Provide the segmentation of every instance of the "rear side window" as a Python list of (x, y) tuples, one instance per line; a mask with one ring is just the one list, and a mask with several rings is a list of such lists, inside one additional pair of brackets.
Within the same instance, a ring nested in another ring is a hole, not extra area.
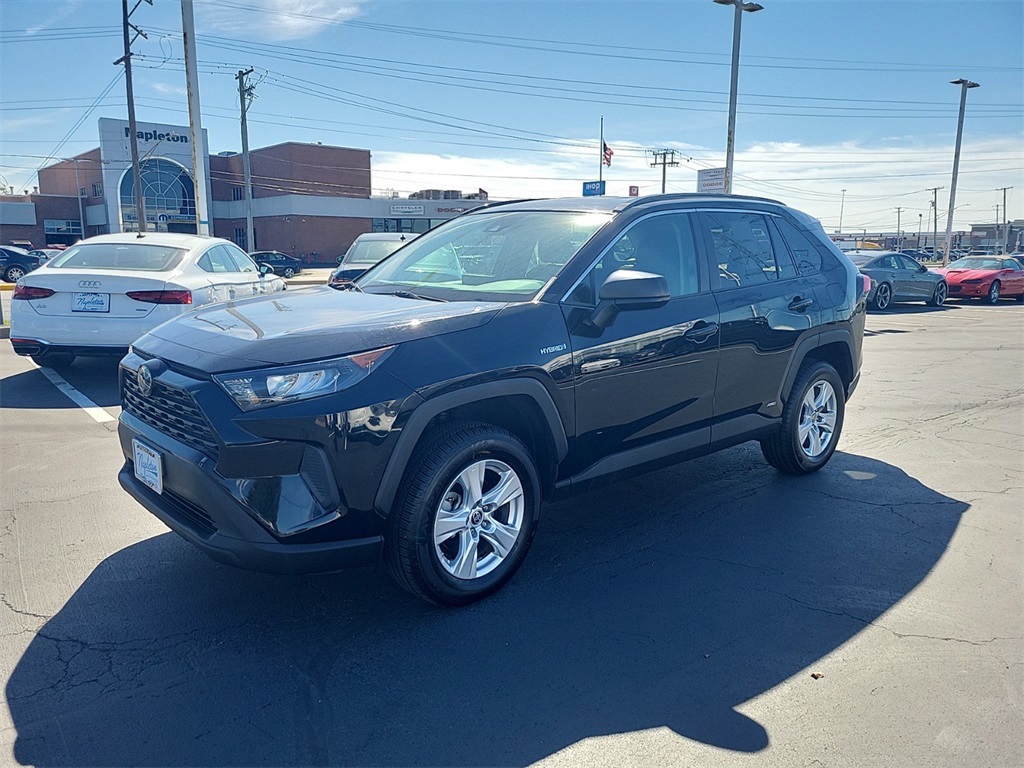
[(717, 278), (717, 287), (723, 289), (760, 285), (793, 275), (788, 253), (784, 251), (778, 254), (773, 246), (767, 219), (764, 215), (738, 211), (730, 212), (707, 212), (703, 214), (712, 242), (712, 256), (713, 268), (717, 266), (717, 277), (712, 276), (713, 284)]
[(919, 267), (918, 263), (911, 258), (906, 256), (900, 255), (898, 258), (901, 268), (908, 270), (917, 271), (918, 267)]
[(90, 243), (73, 246), (48, 263), (48, 268), (77, 268), (115, 270), (148, 271), (158, 272), (173, 269), (180, 263), (185, 253), (183, 249), (156, 245), (128, 243)]
[(222, 245), (221, 247), (226, 249), (235, 266), (237, 271), (245, 273), (254, 273), (258, 270), (253, 262), (241, 249), (231, 246)]
[(778, 217), (776, 222), (796, 262), (800, 274), (804, 275), (820, 273), (822, 268), (821, 255), (816, 246), (809, 238), (784, 218)]
[(209, 249), (198, 261), (198, 266), (205, 271), (212, 273), (232, 273), (240, 271), (232, 258), (230, 251), (224, 245), (218, 245)]

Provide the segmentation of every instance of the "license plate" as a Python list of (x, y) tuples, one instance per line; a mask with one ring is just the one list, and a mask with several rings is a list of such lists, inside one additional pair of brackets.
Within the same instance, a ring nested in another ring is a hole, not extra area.
[(72, 306), (72, 312), (109, 312), (110, 294), (102, 293), (73, 293)]
[(137, 440), (133, 438), (134, 470), (135, 477), (158, 494), (162, 494), (163, 487), (162, 480), (162, 458), (160, 454)]

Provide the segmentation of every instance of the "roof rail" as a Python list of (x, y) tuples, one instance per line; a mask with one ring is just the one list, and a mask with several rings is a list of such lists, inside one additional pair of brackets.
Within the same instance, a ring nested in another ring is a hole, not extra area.
[(667, 193), (663, 194), (640, 197), (615, 210), (624, 211), (639, 204), (675, 200), (708, 199), (706, 198), (766, 202), (781, 205), (786, 204), (774, 199), (754, 196), (738, 195), (723, 195), (704, 193)]

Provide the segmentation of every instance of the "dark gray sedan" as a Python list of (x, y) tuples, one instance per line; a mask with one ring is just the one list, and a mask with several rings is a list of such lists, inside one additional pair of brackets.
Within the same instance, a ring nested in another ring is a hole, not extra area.
[(943, 276), (931, 271), (910, 257), (894, 251), (854, 250), (846, 253), (860, 271), (871, 278), (872, 284), (868, 299), (869, 304), (876, 310), (885, 310), (894, 302), (923, 301), (932, 306), (941, 306), (947, 298), (948, 288)]

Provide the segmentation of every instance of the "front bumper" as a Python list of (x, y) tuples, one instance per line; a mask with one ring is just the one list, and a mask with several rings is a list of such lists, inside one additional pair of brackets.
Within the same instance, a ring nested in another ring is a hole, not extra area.
[(948, 284), (948, 296), (951, 298), (956, 297), (977, 298), (986, 297), (991, 286), (991, 283), (974, 283), (962, 284)]

